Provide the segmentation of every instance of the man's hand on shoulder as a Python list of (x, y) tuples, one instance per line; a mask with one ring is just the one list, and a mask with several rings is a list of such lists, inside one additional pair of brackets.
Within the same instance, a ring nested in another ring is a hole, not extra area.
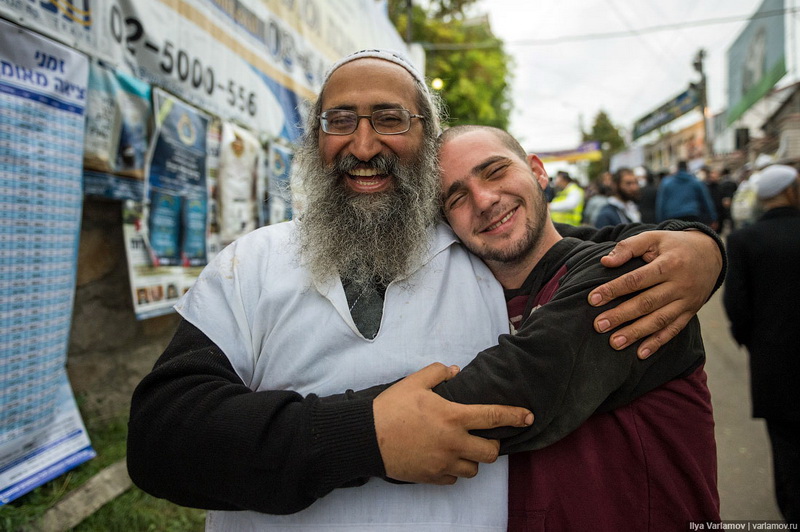
[(492, 463), (498, 458), (499, 442), (471, 435), (470, 430), (512, 426), (519, 427), (531, 425), (534, 415), (524, 408), (498, 405), (464, 405), (450, 402), (430, 390), (438, 384), (453, 377), (458, 371), (457, 367), (434, 363), (398, 382), (377, 396), (373, 403), (376, 434), (387, 477), (400, 481), (446, 485), (455, 483), (459, 477), (470, 478), (478, 474), (478, 463)]
[(723, 262), (720, 249), (714, 239), (699, 230), (683, 231), (647, 231), (622, 241), (600, 262), (607, 267), (618, 267), (634, 257), (640, 256), (649, 263), (593, 290), (588, 297), (592, 306), (601, 306), (620, 296), (643, 290), (640, 294), (601, 314), (594, 321), (595, 330), (604, 332), (634, 320), (611, 335), (609, 344), (616, 349), (622, 349), (647, 336), (637, 351), (639, 358), (647, 358), (679, 333), (710, 297), (722, 269)]

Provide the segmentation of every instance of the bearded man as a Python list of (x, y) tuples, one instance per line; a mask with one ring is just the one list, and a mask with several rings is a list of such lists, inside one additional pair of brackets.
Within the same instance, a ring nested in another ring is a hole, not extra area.
[[(469, 434), (472, 429), (531, 425), (533, 415), (524, 408), (450, 403), (430, 390), (455, 371), (438, 363), (412, 373), (438, 359), (463, 366), (509, 330), (502, 290), (483, 262), (465, 251), (447, 226), (438, 222), (435, 140), (440, 125), (436, 107), (420, 73), (395, 53), (372, 50), (347, 57), (332, 67), (309, 119), (304, 140), (295, 160), (309, 198), (302, 220), (261, 228), (232, 243), (209, 265), (176, 309), (184, 318), (170, 345), (133, 394), (127, 463), (134, 482), (150, 493), (180, 504), (208, 509), (208, 530), (320, 530), (335, 526), (349, 530), (506, 530), (507, 467), (504, 459), (497, 460), (499, 442)], [(636, 290), (655, 284), (645, 298), (665, 306), (654, 310), (635, 298), (598, 317), (596, 327), (606, 331), (643, 314), (648, 316), (614, 333), (621, 347), (654, 332), (639, 351), (655, 350), (684, 325), (711, 291), (722, 266), (716, 242), (697, 232), (638, 236), (613, 259), (624, 263), (632, 250), (647, 251), (662, 264), (643, 267), (630, 287)], [(409, 376), (375, 397), (333, 394)], [(625, 292), (625, 276), (597, 291), (600, 303)], [(370, 477), (453, 486), (392, 483)], [(697, 263), (706, 268), (696, 276)], [(658, 269), (672, 274), (659, 278)]]
[(612, 186), (613, 194), (605, 205), (599, 211), (595, 221), (595, 226), (599, 228), (607, 226), (613, 226), (621, 224), (637, 223), (641, 221), (641, 215), (637, 203), (640, 196), (640, 189), (637, 176), (630, 168), (619, 168), (612, 176)]
[[(300, 243), (300, 255), (314, 279), (324, 280), (339, 276), (342, 282), (353, 319), (365, 338), (374, 338), (380, 328), (382, 305), (386, 288), (393, 280), (401, 279), (420, 264), (427, 249), (438, 212), (438, 180), (436, 172), (436, 153), (432, 144), (423, 144), (411, 160), (404, 162), (394, 153), (379, 153), (368, 160), (369, 166), (352, 154), (342, 155), (326, 166), (318, 155), (319, 143), (309, 142), (302, 146), (295, 159), (299, 176), (315, 176), (302, 182), (309, 206), (298, 228)], [(420, 121), (422, 129), (433, 129), (437, 124)], [(387, 176), (394, 176), (394, 185), (386, 188)], [(376, 189), (364, 194), (358, 188), (370, 188)], [(436, 133), (432, 130), (424, 132), (426, 137)], [(349, 176), (344, 180), (339, 176)]]

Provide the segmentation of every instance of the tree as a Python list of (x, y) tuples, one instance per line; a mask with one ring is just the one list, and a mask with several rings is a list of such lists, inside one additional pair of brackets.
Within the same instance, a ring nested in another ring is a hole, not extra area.
[(603, 157), (600, 161), (593, 161), (589, 164), (588, 171), (588, 177), (590, 181), (595, 179), (602, 173), (609, 170), (611, 156), (619, 152), (625, 148), (626, 144), (618, 129), (611, 121), (606, 112), (601, 110), (596, 116), (592, 128), (591, 132), (583, 132), (583, 141), (596, 141), (600, 143)]
[[(427, 11), (419, 6), (414, 5), (414, 10), (419, 11), (432, 18), (440, 19), (448, 21), (454, 18), (463, 18), (465, 13), (477, 0), (432, 0), (426, 3), (430, 6)], [(388, 4), (388, 8), (390, 19), (397, 25), (401, 17), (407, 15), (408, 6), (415, 3), (411, 0), (389, 0)]]
[[(427, 50), (426, 76), (429, 80), (440, 78), (444, 85), (440, 93), (448, 112), (448, 125), (471, 123), (507, 129), (512, 108), (510, 89), (512, 59), (504, 50), (502, 41), (493, 35), (486, 17), (469, 18), (465, 12), (476, 0), (439, 0), (429, 2), (427, 9), (417, 5), (413, 5), (411, 17), (411, 41), (421, 43)], [(408, 4), (406, 0), (389, 0), (389, 15), (401, 35), (405, 35), (408, 24)]]

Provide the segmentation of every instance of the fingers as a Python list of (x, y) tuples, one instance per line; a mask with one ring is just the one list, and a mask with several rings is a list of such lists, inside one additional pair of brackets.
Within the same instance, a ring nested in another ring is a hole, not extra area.
[(460, 460), (454, 464), (450, 471), (442, 474), (431, 481), (430, 484), (441, 485), (451, 485), (456, 483), (459, 478), (472, 478), (477, 475), (479, 468), (479, 464), (478, 463), (466, 460)]
[(440, 362), (435, 362), (408, 376), (405, 380), (416, 385), (431, 389), (442, 382), (448, 380), (457, 374), (460, 369), (456, 366), (446, 366)]
[(477, 473), (478, 464), (495, 462), (499, 452), (499, 442), (472, 435), (468, 430), (506, 426), (527, 426), (533, 422), (533, 416), (527, 409), (498, 405), (464, 405), (448, 401), (433, 392), (431, 387), (455, 374), (458, 368), (441, 364), (432, 364), (396, 383), (379, 394), (373, 401), (373, 412), (375, 433), (387, 476), (402, 481), (438, 484), (452, 484), (460, 477), (471, 477)]
[(533, 415), (529, 410), (519, 407), (499, 405), (458, 405), (454, 403), (452, 404), (460, 410), (461, 423), (467, 430), (488, 429), (510, 426), (513, 427), (523, 427), (531, 425), (534, 419)]
[(427, 483), (435, 485), (452, 485), (456, 483), (458, 477), (450, 475), (444, 475), (439, 477), (438, 477), (427, 482)]
[(477, 470), (477, 463), (492, 463), (496, 461), (499, 455), (500, 443), (498, 440), (491, 440), (476, 436), (469, 436), (468, 444), (463, 447), (460, 452), (460, 456), (464, 461), (468, 461), (475, 464)]
[(667, 288), (660, 286), (638, 295), (612, 309), (602, 313), (594, 321), (595, 329), (599, 332), (605, 332), (636, 319), (636, 320), (611, 335), (609, 343), (615, 349), (622, 349), (645, 337), (669, 326), (680, 316), (683, 311), (682, 305), (675, 302)]
[(618, 243), (606, 256), (601, 259), (602, 264), (607, 267), (618, 267), (634, 257), (645, 255), (651, 248), (657, 244), (659, 231), (648, 231), (628, 238)]
[(477, 475), (479, 468), (479, 464), (475, 462), (467, 460), (459, 460), (454, 466), (452, 473), (452, 476), (460, 478), (472, 478)]
[[(628, 300), (621, 303), (615, 307), (605, 311), (597, 316), (594, 321), (594, 326), (597, 331), (603, 333), (611, 330), (620, 325), (638, 318), (652, 318), (649, 314), (659, 309), (659, 319), (665, 319), (664, 313), (668, 305), (675, 301), (674, 295), (669, 291), (669, 287), (663, 284), (654, 287), (647, 291), (640, 293)], [(647, 332), (648, 334), (663, 328), (667, 323), (667, 321), (659, 326), (652, 324), (653, 329)], [(680, 313), (674, 310), (675, 317)]]
[[(655, 353), (660, 347), (673, 338), (686, 326), (694, 313), (685, 311), (683, 305), (679, 302), (673, 302), (661, 308), (636, 320), (613, 332), (608, 342), (614, 349), (621, 350), (642, 339), (647, 337), (637, 350), (637, 355), (643, 359)], [(601, 315), (597, 318), (602, 322), (605, 318)]]
[[(595, 288), (589, 295), (589, 303), (594, 306), (601, 306), (621, 296), (633, 293), (655, 285), (664, 281), (665, 277), (662, 267), (663, 262), (659, 261), (645, 265)], [(652, 294), (647, 301), (641, 300), (637, 301), (636, 305), (644, 305), (645, 302), (651, 305), (657, 301), (652, 301)], [(652, 311), (654, 307), (647, 308), (643, 306), (641, 310)], [(631, 314), (630, 319), (642, 314)]]
[(639, 358), (646, 358), (679, 333), (688, 323), (707, 299), (717, 280), (722, 263), (719, 247), (713, 239), (699, 231), (652, 231), (637, 235), (619, 243), (609, 255), (601, 260), (605, 267), (619, 266), (634, 256), (642, 256), (647, 264), (594, 289), (588, 296), (589, 303), (594, 306), (604, 305), (619, 297), (638, 292), (634, 297), (600, 314), (594, 321), (594, 327), (600, 333), (628, 324), (610, 335), (609, 344), (616, 349), (623, 349), (645, 337), (637, 352)]
[(643, 360), (655, 353), (658, 349), (676, 336), (689, 322), (694, 314), (690, 312), (682, 314), (672, 323), (663, 329), (648, 337), (637, 350), (637, 356)]

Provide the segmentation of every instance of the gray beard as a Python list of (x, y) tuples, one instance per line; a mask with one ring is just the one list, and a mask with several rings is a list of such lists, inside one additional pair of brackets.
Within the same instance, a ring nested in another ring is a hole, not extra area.
[(396, 157), (376, 156), (369, 164), (394, 177), (394, 184), (388, 191), (372, 194), (356, 194), (345, 187), (342, 176), (360, 162), (353, 155), (338, 159), (327, 169), (322, 164), (316, 146), (299, 150), (294, 159), (308, 200), (298, 226), (299, 230), (301, 257), (315, 279), (326, 280), (337, 275), (361, 288), (376, 284), (388, 285), (391, 281), (409, 275), (413, 268), (419, 265), (428, 247), (428, 231), (438, 218), (438, 179), (435, 154), (431, 146), (424, 150), (420, 157), (407, 164), (400, 164)]

